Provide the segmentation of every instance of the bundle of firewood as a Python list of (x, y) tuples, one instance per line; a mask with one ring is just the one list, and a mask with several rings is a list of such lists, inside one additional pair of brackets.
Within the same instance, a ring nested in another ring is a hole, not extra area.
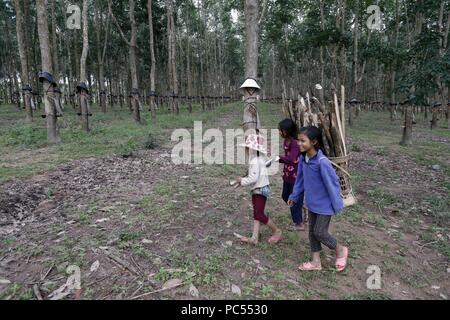
[(345, 205), (348, 206), (355, 203), (355, 199), (352, 193), (350, 182), (350, 176), (348, 169), (349, 156), (347, 152), (345, 125), (345, 88), (341, 86), (341, 99), (339, 104), (337, 93), (332, 92), (333, 101), (325, 102), (323, 87), (319, 84), (315, 86), (316, 96), (310, 97), (309, 93), (306, 93), (306, 99), (299, 95), (297, 100), (287, 98), (286, 92), (284, 89), (283, 98), (283, 111), (286, 117), (291, 118), (299, 127), (314, 126), (321, 128), (323, 132), (323, 137), (324, 153), (332, 162), (340, 179), (342, 193)]
[(323, 89), (320, 85), (316, 85), (317, 96), (310, 97), (309, 93), (306, 93), (306, 99), (299, 95), (297, 100), (287, 99), (285, 93), (283, 93), (283, 111), (286, 117), (290, 118), (297, 123), (298, 127), (317, 126), (323, 130), (323, 143), (325, 147), (325, 155), (331, 158), (348, 156), (345, 140), (345, 90), (342, 86), (341, 99), (341, 103), (339, 104), (337, 94), (333, 92), (334, 101), (328, 101), (328, 107), (325, 102)]

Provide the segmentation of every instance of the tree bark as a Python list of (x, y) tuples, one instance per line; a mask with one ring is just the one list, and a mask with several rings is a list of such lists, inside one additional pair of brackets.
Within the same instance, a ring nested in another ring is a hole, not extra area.
[[(258, 55), (258, 34), (259, 30), (258, 19), (258, 15), (259, 9), (257, 0), (245, 0), (245, 27), (246, 31), (245, 48), (246, 52), (245, 59), (245, 77), (257, 79)], [(245, 100), (249, 103), (244, 107), (243, 126), (244, 132), (255, 133), (259, 131), (260, 126), (258, 112), (256, 106), (256, 97), (250, 95), (248, 91), (245, 91), (244, 96)]]
[(447, 95), (448, 95), (446, 103), (447, 106), (446, 111), (447, 128), (450, 129), (450, 85), (448, 85), (447, 90)]
[[(30, 85), (29, 72), (28, 66), (29, 66), (27, 55), (28, 55), (28, 48), (26, 44), (26, 40), (24, 34), (24, 20), (20, 0), (14, 0), (15, 7), (16, 13), (16, 25), (17, 37), (19, 52), (21, 67), (21, 72), (22, 88), (26, 85)], [(33, 111), (31, 107), (31, 92), (22, 90), (24, 98), (24, 102), (26, 111), (26, 121), (31, 122), (33, 121)]]
[[(410, 103), (404, 109), (405, 120), (405, 124), (403, 132), (402, 139), (400, 143), (402, 145), (412, 145), (412, 136), (413, 114), (412, 107)], [(414, 42), (416, 42), (420, 36), (424, 19), (423, 14), (420, 9), (416, 12), (415, 21), (415, 27), (412, 36)], [(417, 7), (420, 8), (423, 4), (423, 0), (417, 0)], [(415, 73), (416, 66), (414, 64), (412, 67), (412, 72)], [(411, 91), (414, 95), (415, 91), (415, 86), (412, 86)], [(411, 49), (411, 42), (409, 45), (409, 49)]]
[(187, 39), (187, 44), (186, 55), (187, 59), (186, 68), (187, 85), (188, 105), (188, 109), (189, 113), (192, 113), (193, 109), (192, 108), (192, 83), (191, 62), (191, 46), (189, 32), (190, 28), (189, 27), (189, 18), (190, 20), (189, 14), (186, 19)]
[[(395, 108), (394, 104), (396, 103), (395, 87), (396, 69), (397, 68), (396, 63), (397, 65), (396, 59), (391, 67), (390, 80), (390, 109), (391, 121), (395, 120)], [(395, 0), (396, 16), (396, 20), (394, 44), (395, 49), (397, 49), (398, 44), (399, 32), (400, 25), (399, 21), (400, 17), (399, 10), (399, 0)]]
[[(320, 45), (320, 83), (324, 88), (326, 84), (324, 83), (325, 71), (324, 52), (324, 47)], [(324, 8), (324, 4), (323, 0), (320, 0), (319, 3), (320, 18), (320, 22), (321, 30), (324, 31), (325, 29), (325, 25)]]
[[(359, 26), (359, 8), (357, 7), (355, 14), (355, 24), (353, 36), (354, 37), (353, 50), (352, 73), (352, 99), (357, 99), (358, 83), (358, 44), (359, 30), (358, 32)], [(350, 127), (353, 125), (353, 115), (352, 104), (350, 104), (349, 113), (348, 123)]]
[(400, 143), (401, 145), (408, 146), (412, 145), (412, 128), (413, 122), (412, 111), (412, 107), (409, 103), (406, 107), (405, 114), (405, 120), (402, 139)]
[(110, 17), (107, 18), (106, 28), (103, 28), (104, 32), (104, 43), (102, 47), (101, 35), (101, 31), (103, 26), (102, 12), (101, 7), (99, 2), (96, 2), (96, 9), (97, 39), (97, 57), (98, 65), (99, 101), (100, 107), (103, 113), (106, 113), (107, 109), (107, 99), (105, 83), (105, 58), (108, 41)]
[(52, 33), (52, 43), (53, 51), (52, 49), (53, 55), (52, 53), (53, 61), (53, 68), (55, 80), (58, 85), (59, 81), (59, 71), (58, 50), (58, 46), (56, 30), (57, 22), (56, 18), (55, 5), (56, 0), (51, 0), (51, 21), (52, 29), (51, 27)]
[(434, 129), (438, 127), (438, 114), (439, 110), (438, 107), (434, 106), (433, 108), (432, 106), (432, 116), (431, 125), (431, 129)]
[(156, 119), (156, 111), (155, 98), (156, 88), (155, 84), (156, 66), (156, 62), (154, 46), (154, 36), (153, 25), (152, 0), (148, 0), (147, 5), (148, 14), (149, 28), (149, 34), (150, 54), (151, 58), (150, 81), (150, 88), (151, 92), (150, 101), (150, 107), (151, 115), (152, 119)]
[(173, 5), (172, 0), (166, 0), (167, 17), (168, 25), (168, 49), (169, 47), (168, 56), (169, 59), (168, 64), (170, 65), (171, 75), (170, 82), (171, 92), (171, 97), (170, 99), (171, 103), (172, 111), (179, 115), (179, 108), (177, 99), (178, 91), (178, 81), (176, 61), (176, 51), (175, 28), (173, 14)]
[[(86, 66), (86, 62), (89, 48), (88, 29), (88, 0), (83, 0), (83, 10), (82, 14), (83, 30), (83, 46), (81, 58), (80, 63), (80, 81), (88, 85), (87, 81)], [(88, 103), (88, 96), (80, 91), (79, 93), (80, 97), (79, 98), (81, 110), (81, 119), (82, 129), (87, 132), (91, 131), (90, 130), (89, 125), (89, 116), (90, 112)]]
[[(42, 70), (51, 73), (53, 72), (51, 51), (50, 49), (49, 32), (46, 8), (46, 0), (36, 0), (37, 21), (39, 38), (41, 55)], [(52, 84), (47, 81), (43, 81), (44, 91), (44, 99), (47, 123), (47, 139), (50, 144), (56, 144), (60, 143), (60, 139), (57, 124), (57, 120), (55, 107), (50, 100), (52, 93), (50, 91)]]

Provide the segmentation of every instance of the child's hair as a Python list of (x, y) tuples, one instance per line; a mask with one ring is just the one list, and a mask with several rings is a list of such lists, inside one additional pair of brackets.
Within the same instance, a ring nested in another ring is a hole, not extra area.
[(292, 138), (293, 139), (297, 139), (298, 135), (298, 128), (294, 121), (290, 119), (285, 119), (279, 123), (279, 130), (284, 131), (287, 133), (288, 137)]
[(314, 126), (307, 126), (309, 127), (304, 127), (300, 129), (300, 134), (305, 134), (311, 141), (315, 141), (317, 142), (314, 146), (317, 151), (320, 150), (324, 151), (323, 138), (322, 131), (321, 129)]

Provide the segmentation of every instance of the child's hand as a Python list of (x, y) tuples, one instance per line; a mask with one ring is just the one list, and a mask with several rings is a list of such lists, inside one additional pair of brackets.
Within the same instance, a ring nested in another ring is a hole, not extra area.
[(287, 203), (289, 207), (293, 207), (295, 204), (296, 203), (291, 200), (287, 200), (289, 201)]
[(236, 180), (240, 186), (241, 183), (243, 178), (241, 177), (237, 177)]

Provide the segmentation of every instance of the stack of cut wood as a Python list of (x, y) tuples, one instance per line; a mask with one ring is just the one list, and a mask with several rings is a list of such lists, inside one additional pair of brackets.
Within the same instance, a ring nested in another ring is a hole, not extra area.
[(355, 203), (355, 199), (352, 193), (350, 182), (350, 176), (348, 169), (349, 155), (347, 151), (346, 141), (345, 114), (345, 88), (341, 86), (341, 103), (339, 104), (337, 93), (333, 92), (333, 101), (325, 102), (324, 93), (322, 86), (318, 84), (315, 88), (317, 98), (314, 96), (310, 97), (309, 93), (306, 93), (306, 100), (299, 95), (297, 100), (287, 99), (286, 91), (284, 89), (283, 98), (283, 111), (286, 117), (290, 118), (297, 123), (298, 127), (315, 126), (321, 128), (323, 132), (323, 137), (324, 153), (332, 162), (340, 179), (342, 193), (346, 207)]

